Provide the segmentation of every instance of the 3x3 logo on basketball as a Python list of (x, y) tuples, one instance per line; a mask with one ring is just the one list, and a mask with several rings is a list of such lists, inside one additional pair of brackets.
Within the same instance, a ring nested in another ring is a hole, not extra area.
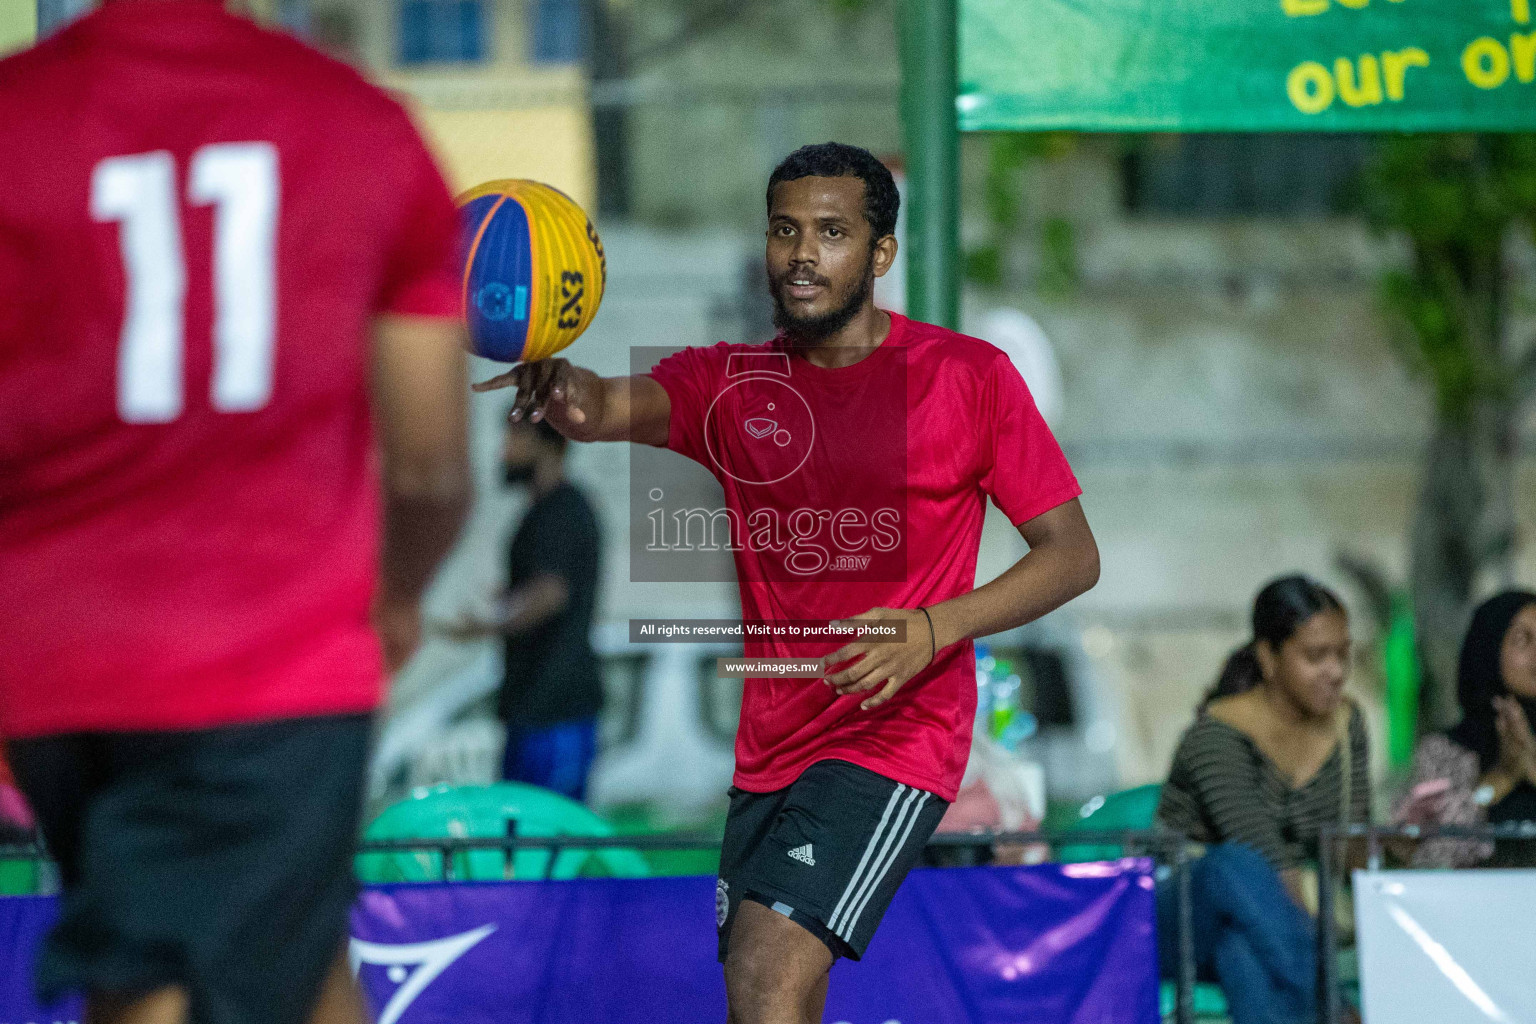
[(561, 275), (561, 295), (562, 303), (556, 325), (561, 329), (574, 329), (579, 325), (583, 310), (582, 305), (585, 295), (585, 278), (581, 271), (563, 271)]
[[(561, 275), (561, 305), (556, 326), (561, 329), (574, 329), (578, 327), (583, 313), (583, 304), (586, 292), (585, 275), (580, 271), (563, 271)], [(598, 256), (602, 283), (606, 284), (606, 253), (593, 225), (588, 221), (586, 225), (586, 233)]]

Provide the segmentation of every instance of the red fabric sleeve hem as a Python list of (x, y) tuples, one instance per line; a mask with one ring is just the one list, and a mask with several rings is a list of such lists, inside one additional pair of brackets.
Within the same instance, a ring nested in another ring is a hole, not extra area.
[(379, 311), (385, 315), (417, 316), (436, 318), (458, 318), (462, 312), (460, 289), (446, 275), (433, 279), (428, 279), (403, 287)]
[(666, 448), (675, 452), (685, 453), (684, 448), (679, 446), (680, 423), (683, 418), (676, 414), (680, 404), (680, 393), (674, 382), (669, 380), (673, 374), (664, 374), (658, 375), (654, 371), (643, 375), (648, 376), (659, 384), (667, 393), (673, 414), (669, 416), (668, 433)]
[(1024, 512), (1016, 514), (1008, 513), (1010, 522), (1016, 527), (1081, 496), (1083, 492), (1081, 485), (1074, 483), (1045, 498), (1040, 499), (1025, 508)]

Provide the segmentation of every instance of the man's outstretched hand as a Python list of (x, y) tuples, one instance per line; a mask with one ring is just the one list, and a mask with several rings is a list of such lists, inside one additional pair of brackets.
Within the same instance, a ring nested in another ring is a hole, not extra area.
[(518, 390), (508, 418), (514, 423), (524, 419), (533, 424), (545, 419), (562, 434), (576, 440), (587, 440), (597, 427), (596, 421), (602, 408), (604, 382), (597, 374), (572, 364), (564, 358), (551, 358), (516, 365), (508, 372), (472, 386), (477, 394), (514, 386)]

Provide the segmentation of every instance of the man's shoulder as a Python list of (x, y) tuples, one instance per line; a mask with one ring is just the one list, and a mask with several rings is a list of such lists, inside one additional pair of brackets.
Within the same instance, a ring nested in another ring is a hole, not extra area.
[[(286, 32), (254, 24), (231, 38), (230, 47), (261, 68), (263, 76), (284, 86), (274, 97), (302, 108), (311, 117), (328, 118), (327, 131), (358, 134), (374, 134), (384, 128), (409, 125), (409, 116), (402, 105), (388, 92), (367, 80), (357, 68), (320, 50)], [(380, 141), (394, 141), (387, 136)]]
[(665, 375), (681, 371), (696, 375), (734, 376), (759, 371), (770, 371), (768, 364), (780, 360), (784, 365), (784, 373), (788, 373), (789, 355), (773, 342), (733, 342), (721, 341), (712, 345), (688, 346), (659, 359), (653, 370)]
[(1002, 360), (1008, 360), (1007, 353), (990, 342), (945, 327), (891, 314), (896, 325), (902, 329), (902, 345), (909, 350), (909, 359), (916, 364), (933, 362), (983, 375), (987, 373)]
[[(373, 134), (391, 124), (406, 126), (411, 122), (402, 105), (351, 65), (326, 54), (289, 33), (230, 16), (214, 37), (190, 53), (207, 62), (210, 76), (244, 75), (243, 81), (252, 77), (281, 87), (274, 93), (263, 90), (263, 103), (287, 102), (310, 118), (329, 119), (328, 131)], [(99, 11), (20, 52), (0, 61), (0, 92), (11, 111), (76, 113), (82, 87), (88, 86), (92, 67), (113, 68), (123, 58), (99, 24)], [(173, 37), (163, 49), (166, 61), (179, 61), (182, 71), (191, 57), (180, 56)]]
[(4, 98), (8, 115), (14, 115), (16, 103), (37, 102), (46, 100), (63, 103), (47, 88), (52, 77), (57, 76), (62, 60), (69, 55), (68, 43), (60, 33), (0, 60), (0, 98)]

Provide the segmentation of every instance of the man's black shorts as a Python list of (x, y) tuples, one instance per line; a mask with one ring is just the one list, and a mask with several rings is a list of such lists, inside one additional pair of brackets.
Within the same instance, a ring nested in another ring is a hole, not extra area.
[(7, 746), (15, 775), (32, 805), (63, 880), (63, 913), (38, 962), (37, 984), (46, 999), (70, 989), (132, 995), (175, 984), (188, 990), (194, 1024), (301, 1024), (345, 939), (348, 910), (356, 894), (353, 864), (372, 721), (366, 715), (307, 719), (196, 731), (82, 734), (14, 741)]
[(813, 764), (790, 787), (761, 795), (733, 788), (722, 850), (716, 909), (721, 963), (726, 960), (731, 927), (741, 900), (746, 897), (788, 916), (824, 941), (835, 955), (860, 959), (900, 884), (917, 861), (949, 805), (931, 793), (910, 787), (845, 761), (831, 760)]

